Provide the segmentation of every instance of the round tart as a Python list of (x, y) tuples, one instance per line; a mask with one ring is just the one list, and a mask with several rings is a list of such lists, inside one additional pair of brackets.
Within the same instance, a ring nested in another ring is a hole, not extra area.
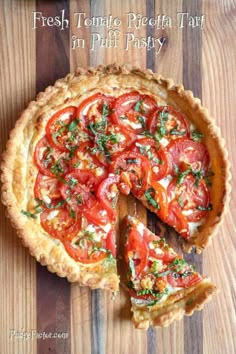
[(149, 70), (142, 70), (125, 66), (109, 65), (96, 68), (78, 69), (75, 74), (69, 74), (38, 95), (36, 101), (31, 102), (17, 122), (8, 142), (2, 165), (2, 199), (7, 208), (8, 214), (25, 246), (29, 247), (31, 254), (51, 271), (92, 288), (118, 289), (119, 278), (116, 269), (115, 229), (117, 216), (116, 207), (119, 193), (132, 194), (165, 223), (173, 227), (179, 233), (185, 251), (190, 252), (193, 247), (200, 253), (208, 244), (219, 225), (227, 208), (229, 197), (229, 167), (223, 140), (213, 120), (197, 98), (189, 91), (185, 91), (182, 85), (176, 86), (172, 80), (165, 79)]

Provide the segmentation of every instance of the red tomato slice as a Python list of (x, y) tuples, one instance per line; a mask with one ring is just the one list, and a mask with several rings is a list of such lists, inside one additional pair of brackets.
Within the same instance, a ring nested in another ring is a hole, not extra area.
[(146, 205), (148, 209), (155, 213), (158, 216), (164, 221), (167, 218), (168, 214), (168, 200), (166, 191), (164, 187), (159, 183), (152, 179), (151, 184), (148, 184), (146, 189), (142, 197), (142, 202)]
[(136, 137), (136, 135), (129, 131), (125, 128), (121, 126), (113, 124), (109, 124), (106, 131), (106, 135), (103, 135), (102, 138), (103, 139), (107, 140), (102, 144), (103, 148), (102, 150), (101, 147), (101, 135), (97, 134), (94, 139), (94, 148), (92, 149), (96, 154), (96, 155), (99, 160), (104, 166), (108, 166), (111, 159), (113, 159), (116, 155), (116, 154), (127, 150), (134, 141)]
[[(128, 187), (128, 191), (131, 190), (134, 195), (138, 197), (143, 194), (144, 190), (146, 190), (148, 176), (150, 169), (150, 163), (147, 158), (140, 154), (135, 152), (123, 152), (116, 155), (109, 168), (110, 172), (116, 174), (120, 174), (120, 181), (119, 186), (123, 184)], [(120, 188), (122, 193), (123, 189), (124, 188)]]
[[(110, 251), (113, 256), (115, 256), (114, 233), (112, 229), (106, 236), (106, 237), (102, 238), (101, 242), (97, 242), (93, 240), (92, 236), (86, 235), (86, 234), (80, 238), (76, 240), (76, 244), (73, 244), (73, 240), (65, 240), (63, 243), (66, 250), (72, 258), (79, 262), (87, 264), (98, 262), (106, 258)], [(103, 232), (99, 227), (95, 226), (96, 233)]]
[[(144, 230), (144, 238), (149, 248), (149, 256), (153, 257), (153, 258), (161, 260), (166, 263), (171, 262), (176, 258), (176, 253), (171, 249), (166, 248), (165, 246), (165, 242), (162, 241), (159, 236), (154, 235), (146, 230)], [(160, 252), (156, 252), (155, 249), (156, 247), (159, 251)], [(150, 244), (155, 247), (150, 247)]]
[(103, 181), (98, 188), (96, 195), (102, 206), (102, 207), (106, 209), (108, 213), (112, 220), (116, 220), (116, 215), (115, 210), (118, 198), (118, 190), (117, 185), (120, 179), (121, 178), (117, 175), (110, 175), (109, 177), (104, 180)]
[(177, 139), (173, 141), (168, 145), (167, 150), (170, 155), (170, 159), (172, 164), (171, 169), (171, 174), (174, 175), (176, 166), (180, 172), (185, 171), (190, 168), (196, 172), (201, 171), (206, 172), (209, 166), (210, 159), (208, 151), (202, 143), (185, 138), (180, 138), (182, 139)]
[(107, 175), (107, 170), (94, 154), (93, 155), (92, 150), (93, 144), (90, 142), (84, 142), (80, 144), (78, 149), (74, 152), (73, 156), (70, 161), (70, 171), (88, 170), (91, 172), (93, 172), (96, 177), (99, 181), (102, 181)]
[(76, 113), (77, 108), (73, 106), (69, 106), (57, 112), (51, 117), (46, 126), (46, 132), (47, 138), (51, 145), (52, 146), (62, 151), (68, 151), (68, 147), (67, 149), (66, 145), (69, 144), (69, 137), (70, 123), (75, 119)]
[(168, 174), (169, 170), (169, 165), (168, 156), (166, 152), (165, 148), (157, 148), (156, 143), (153, 139), (147, 138), (141, 138), (143, 139), (136, 140), (136, 142), (132, 145), (131, 150), (139, 153), (148, 158), (152, 166), (153, 178), (157, 181), (163, 178)]
[(190, 132), (189, 131), (189, 125), (183, 114), (177, 111), (173, 108), (169, 106), (160, 106), (151, 114), (147, 123), (147, 129), (153, 134), (157, 134), (159, 141), (162, 137), (166, 137), (169, 139), (176, 139), (182, 137), (189, 137)]
[[(80, 126), (87, 131), (90, 123), (94, 127), (95, 131), (105, 134), (107, 127), (106, 118), (111, 114), (113, 102), (114, 102), (114, 97), (105, 95), (100, 93), (96, 93), (83, 101), (78, 107), (77, 112), (77, 116), (80, 122)], [(104, 121), (104, 123), (100, 122)], [(91, 128), (90, 131), (91, 133)]]
[(199, 210), (198, 207), (203, 208), (208, 208), (210, 201), (210, 194), (205, 182), (202, 178), (196, 186), (195, 178), (191, 175), (186, 175), (182, 183), (177, 185), (177, 179), (173, 179), (169, 185), (167, 191), (169, 197), (172, 201), (173, 199), (177, 200), (182, 211), (188, 221), (197, 221), (201, 219), (207, 215), (207, 211), (203, 210)]
[(140, 133), (146, 130), (146, 125), (147, 119), (152, 112), (153, 112), (157, 105), (154, 99), (147, 95), (141, 94), (135, 91), (133, 92), (125, 93), (117, 98), (113, 106), (114, 111), (111, 116), (111, 118), (115, 124), (118, 124), (135, 133)]
[(101, 226), (105, 226), (106, 225), (112, 221), (110, 216), (109, 215), (107, 210), (102, 206), (100, 201), (97, 201), (97, 202), (91, 209), (87, 210), (83, 210), (83, 215), (91, 222)]
[(145, 241), (137, 229), (134, 228), (130, 231), (127, 244), (125, 250), (125, 255), (127, 264), (130, 264), (130, 260), (133, 264), (135, 269), (135, 272), (136, 276), (143, 272), (148, 263), (148, 247)]
[(34, 189), (34, 194), (35, 198), (37, 198), (46, 202), (46, 203), (50, 203), (52, 200), (56, 200), (60, 198), (61, 198), (60, 187), (60, 183), (58, 179), (44, 175), (39, 172), (36, 179)]
[(92, 173), (86, 170), (81, 170), (79, 171), (71, 172), (67, 174), (64, 178), (66, 183), (62, 183), (60, 190), (63, 197), (72, 208), (73, 210), (78, 211), (78, 210), (83, 211), (87, 209), (91, 209), (97, 202), (96, 198), (93, 193), (95, 192), (95, 186), (97, 182), (96, 179)]
[(188, 276), (182, 276), (178, 273), (171, 273), (167, 275), (167, 282), (173, 287), (189, 288), (190, 287), (196, 284), (202, 280), (202, 278), (200, 274), (196, 272)]
[(63, 176), (68, 170), (68, 163), (67, 158), (69, 156), (65, 153), (63, 153), (57, 149), (51, 147), (46, 137), (43, 137), (37, 144), (34, 153), (34, 161), (40, 172), (45, 175), (52, 177)]
[(165, 220), (169, 225), (175, 228), (175, 229), (183, 238), (188, 239), (190, 236), (188, 222), (185, 216), (183, 215), (178, 203), (176, 200), (173, 200), (173, 201), (169, 203), (168, 213), (168, 217), (167, 220)]
[(71, 217), (70, 213), (67, 209), (63, 208), (57, 209), (46, 209), (40, 214), (41, 224), (45, 231), (53, 237), (63, 240), (67, 238), (70, 238), (75, 235), (80, 231), (81, 227), (81, 220), (77, 214), (75, 218)]

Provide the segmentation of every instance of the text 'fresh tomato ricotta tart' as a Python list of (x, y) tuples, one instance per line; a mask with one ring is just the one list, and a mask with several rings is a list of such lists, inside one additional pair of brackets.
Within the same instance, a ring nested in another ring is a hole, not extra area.
[(23, 242), (38, 261), (60, 276), (90, 287), (117, 290), (119, 282), (116, 266), (115, 230), (117, 218), (117, 202), (119, 193), (132, 194), (165, 223), (173, 227), (179, 233), (185, 251), (190, 252), (193, 247), (199, 252), (206, 247), (220, 222), (227, 207), (229, 191), (229, 172), (226, 153), (218, 131), (208, 113), (190, 91), (185, 91), (182, 86), (175, 86), (171, 80), (166, 80), (150, 71), (124, 66), (110, 65), (87, 69), (78, 69), (75, 74), (69, 74), (38, 95), (36, 101), (31, 102), (20, 118), (11, 134), (2, 162), (2, 198), (12, 222)]
[(196, 310), (201, 310), (206, 302), (210, 300), (216, 288), (207, 278), (203, 277), (168, 245), (164, 239), (157, 236), (152, 233), (139, 221), (133, 217), (127, 216), (127, 240), (125, 254), (128, 269), (127, 274), (127, 285), (131, 298), (133, 317), (133, 321), (136, 328), (147, 329), (151, 326), (166, 326), (175, 320), (179, 320), (185, 315), (191, 315)]

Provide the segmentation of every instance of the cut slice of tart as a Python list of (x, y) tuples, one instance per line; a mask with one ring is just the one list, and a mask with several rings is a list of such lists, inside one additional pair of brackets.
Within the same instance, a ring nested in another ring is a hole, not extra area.
[(133, 321), (136, 328), (147, 330), (151, 326), (167, 326), (175, 320), (180, 320), (184, 315), (191, 316), (195, 310), (201, 310), (206, 302), (210, 300), (212, 296), (216, 291), (216, 287), (211, 283), (209, 279), (201, 275), (168, 245), (165, 240), (154, 234), (149, 230), (136, 218), (129, 216), (127, 218), (127, 241), (125, 249), (125, 257), (128, 269), (127, 276), (127, 286), (131, 297)]

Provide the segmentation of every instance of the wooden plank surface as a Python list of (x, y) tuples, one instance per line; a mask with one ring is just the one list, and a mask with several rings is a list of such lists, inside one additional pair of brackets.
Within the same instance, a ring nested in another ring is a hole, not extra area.
[[(236, 57), (235, 35), (236, 29), (236, 4), (234, 0), (223, 1), (211, 0), (155, 0), (137, 1), (113, 0), (30, 1), (2, 0), (0, 4), (1, 34), (1, 96), (0, 101), (1, 153), (4, 149), (9, 133), (21, 111), (36, 93), (78, 66), (88, 66), (117, 62), (121, 64), (126, 62), (143, 67), (148, 67), (183, 84), (202, 100), (204, 105), (208, 107), (225, 137), (233, 172), (235, 171), (235, 109), (236, 79), (235, 75)], [(156, 353), (187, 354), (231, 354), (235, 352), (235, 254), (236, 208), (235, 179), (232, 179), (232, 199), (228, 215), (213, 243), (200, 257), (195, 255), (188, 256), (204, 274), (208, 274), (221, 291), (203, 311), (163, 329), (151, 329), (147, 332), (135, 330), (130, 321), (129, 300), (122, 289), (114, 301), (108, 292), (90, 290), (68, 282), (50, 273), (35, 262), (21, 244), (5, 216), (5, 208), (1, 205), (0, 243), (1, 261), (1, 314), (0, 353), (28, 353), (32, 354), (61, 353), (86, 354), (103, 353), (152, 354)], [(101, 27), (77, 27), (74, 12), (84, 12), (86, 17), (112, 15), (122, 20), (119, 48), (104, 48), (98, 45), (95, 50), (89, 47), (89, 40), (92, 32), (106, 37), (108, 30)], [(127, 27), (127, 12), (150, 17), (165, 13), (175, 21), (177, 13), (182, 11), (194, 15), (205, 15), (205, 29), (187, 27), (178, 29), (174, 24), (171, 28), (159, 29), (147, 27), (136, 29)], [(159, 55), (153, 50), (139, 49), (132, 46), (125, 50), (125, 35), (129, 31), (140, 37), (152, 36), (166, 38)], [(70, 19), (70, 27), (64, 30), (54, 27), (32, 28), (32, 11), (39, 11), (48, 16), (56, 16), (64, 9), (66, 18)], [(120, 199), (120, 220), (127, 213), (138, 214), (154, 232), (157, 228), (157, 220), (132, 198)], [(32, 331), (64, 333), (66, 338), (36, 339)], [(85, 39), (85, 48), (72, 49), (74, 36)], [(173, 232), (169, 236), (172, 244), (179, 249)], [(122, 276), (124, 270), (121, 261), (119, 267)], [(122, 239), (120, 239), (118, 249), (122, 251)], [(23, 339), (23, 333), (34, 338)]]

